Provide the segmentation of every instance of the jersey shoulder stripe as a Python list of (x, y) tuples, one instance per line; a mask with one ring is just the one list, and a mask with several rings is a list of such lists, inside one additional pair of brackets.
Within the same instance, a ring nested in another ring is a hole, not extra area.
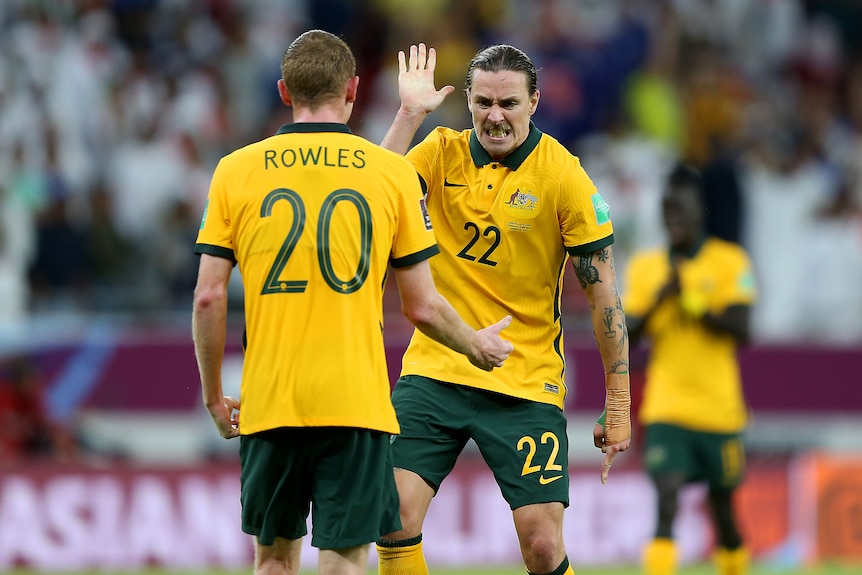
[(576, 256), (585, 255), (596, 251), (613, 244), (614, 242), (614, 235), (612, 233), (605, 237), (582, 245), (570, 247), (565, 247), (570, 256)]
[(435, 244), (421, 251), (398, 258), (392, 258), (391, 263), (392, 267), (397, 269), (410, 266), (430, 258), (436, 255), (440, 252), (438, 245)]
[(196, 243), (194, 249), (194, 253), (199, 255), (202, 254), (206, 254), (230, 260), (235, 264), (237, 263), (233, 250), (215, 245), (203, 243)]

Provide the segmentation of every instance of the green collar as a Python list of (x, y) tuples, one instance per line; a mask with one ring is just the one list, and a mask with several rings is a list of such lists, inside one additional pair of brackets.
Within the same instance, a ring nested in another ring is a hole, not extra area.
[(681, 256), (687, 259), (694, 259), (707, 240), (709, 238), (705, 235), (687, 252), (678, 252), (671, 248), (670, 247), (668, 251), (670, 260), (673, 260), (675, 256)]
[(325, 122), (309, 122), (305, 123), (298, 123), (286, 124), (280, 127), (276, 134), (278, 135), (290, 133), (304, 133), (327, 132), (331, 132), (352, 133), (350, 129), (346, 124)]
[[(530, 153), (537, 147), (543, 133), (530, 120), (530, 130), (528, 136), (520, 146), (503, 159), (500, 163), (508, 168), (512, 170), (517, 170)], [(474, 128), (471, 132), (469, 144), (471, 154), (474, 164), (478, 167), (484, 166), (492, 162), (491, 158), (479, 141)]]

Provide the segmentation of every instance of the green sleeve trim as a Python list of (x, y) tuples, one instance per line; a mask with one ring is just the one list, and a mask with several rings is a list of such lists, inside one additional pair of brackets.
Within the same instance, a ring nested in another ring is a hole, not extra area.
[(237, 264), (233, 250), (219, 246), (209, 244), (197, 243), (194, 248), (194, 253), (199, 255), (202, 254), (206, 254), (230, 260), (233, 264)]
[(393, 268), (402, 268), (410, 266), (425, 260), (439, 253), (439, 247), (435, 244), (421, 251), (399, 258), (394, 258), (390, 261)]
[(608, 246), (614, 243), (614, 237), (612, 232), (610, 235), (595, 241), (577, 246), (565, 247), (570, 256), (577, 256), (586, 255)]
[(603, 410), (603, 411), (597, 420), (596, 424), (597, 423), (602, 426), (603, 429), (605, 427), (606, 415), (606, 410)]

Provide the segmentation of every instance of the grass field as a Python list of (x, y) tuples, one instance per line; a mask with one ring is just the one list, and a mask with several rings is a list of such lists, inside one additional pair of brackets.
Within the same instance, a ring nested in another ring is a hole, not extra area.
[[(766, 565), (754, 565), (748, 575), (857, 575), (862, 572), (862, 563), (853, 565), (826, 564), (811, 568), (787, 569)], [(524, 570), (518, 566), (507, 568), (436, 569), (431, 569), (431, 575), (524, 575)], [(173, 571), (155, 570), (126, 572), (122, 575), (251, 575), (251, 569), (238, 571), (220, 571), (216, 570), (198, 571)], [(642, 575), (636, 566), (613, 566), (607, 567), (575, 568), (576, 575)], [(682, 567), (677, 575), (716, 575), (715, 567), (709, 564)], [(55, 575), (108, 575), (106, 571), (81, 571), (79, 572), (62, 572)], [(54, 575), (42, 572), (19, 570), (6, 571), (7, 575)], [(301, 575), (314, 575), (313, 571), (306, 571)], [(377, 572), (370, 570), (369, 575)], [(121, 575), (115, 572), (109, 575)]]

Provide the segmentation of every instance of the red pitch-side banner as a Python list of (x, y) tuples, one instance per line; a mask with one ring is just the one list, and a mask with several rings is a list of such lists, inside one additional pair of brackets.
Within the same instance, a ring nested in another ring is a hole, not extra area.
[[(32, 466), (0, 469), (0, 572), (17, 566), (43, 570), (130, 570), (151, 566), (173, 569), (244, 568), (252, 563), (252, 539), (241, 532), (238, 467), (234, 462), (176, 468), (128, 466)], [(510, 512), (490, 473), (481, 461), (465, 456), (444, 483), (429, 512), (424, 532), (426, 558), (431, 565), (510, 565), (520, 563), (519, 547)], [(571, 469), (570, 507), (565, 514), (564, 536), (568, 553), (574, 565), (636, 564), (653, 528), (655, 503), (652, 487), (644, 474), (634, 469), (616, 468), (607, 485), (600, 485), (598, 461), (595, 469)], [(757, 556), (787, 540), (787, 466), (773, 464), (752, 467), (739, 499), (744, 527)], [(676, 529), (683, 562), (702, 561), (710, 555), (714, 541), (702, 488), (690, 488), (683, 493)], [(305, 538), (303, 567), (314, 568), (318, 556)], [(828, 502), (830, 517), (842, 514), (837, 508), (853, 494), (845, 493), (835, 505)]]

